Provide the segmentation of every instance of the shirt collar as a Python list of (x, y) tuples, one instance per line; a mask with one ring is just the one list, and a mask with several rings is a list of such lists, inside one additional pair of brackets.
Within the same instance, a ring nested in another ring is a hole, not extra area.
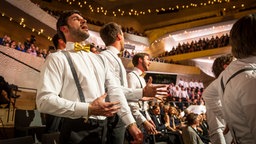
[(120, 52), (117, 50), (118, 49), (113, 46), (108, 46), (107, 49), (111, 51), (114, 55), (118, 55)]
[(246, 58), (240, 59), (238, 59), (239, 61), (247, 63), (252, 63), (253, 61), (253, 64), (256, 60), (256, 57), (255, 56), (251, 56)]
[(134, 66), (134, 71), (139, 75), (141, 75), (143, 73), (139, 68), (135, 67)]

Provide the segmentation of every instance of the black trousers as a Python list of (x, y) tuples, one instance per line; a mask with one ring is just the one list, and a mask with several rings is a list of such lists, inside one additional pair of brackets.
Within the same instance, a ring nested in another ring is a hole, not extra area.
[(109, 117), (108, 119), (108, 123), (107, 140), (107, 144), (123, 144), (125, 135), (125, 129), (126, 131), (125, 125), (118, 115), (113, 116), (115, 117)]
[(60, 134), (60, 143), (63, 144), (105, 144), (106, 142), (107, 124), (107, 120), (103, 120), (89, 119), (88, 122), (85, 123), (83, 118), (75, 119), (64, 118), (61, 129)]

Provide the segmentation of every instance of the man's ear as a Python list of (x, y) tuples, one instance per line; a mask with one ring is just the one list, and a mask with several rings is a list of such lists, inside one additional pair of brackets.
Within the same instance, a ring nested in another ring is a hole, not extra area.
[(224, 64), (223, 67), (225, 70), (226, 68), (228, 65), (229, 64)]
[(64, 33), (66, 33), (68, 30), (67, 26), (61, 26), (60, 28), (60, 32), (61, 31)]
[(144, 61), (142, 60), (144, 59), (140, 58), (137, 60), (141, 63)]
[(120, 34), (118, 34), (117, 37), (118, 40), (121, 40), (122, 39), (122, 35)]

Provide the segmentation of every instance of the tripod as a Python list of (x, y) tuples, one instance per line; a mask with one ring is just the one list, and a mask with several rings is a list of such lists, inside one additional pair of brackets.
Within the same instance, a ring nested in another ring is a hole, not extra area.
[[(10, 85), (9, 86), (10, 90), (11, 88), (11, 94), (9, 104), (7, 118), (7, 122), (9, 122), (9, 118), (11, 109), (11, 103), (13, 105), (12, 120), (13, 121), (15, 110), (14, 112), (16, 101), (16, 99), (20, 97), (20, 95), (17, 95), (17, 92), (20, 92), (20, 90), (18, 90), (18, 86), (13, 84), (12, 84)], [(13, 98), (13, 103), (12, 101)]]

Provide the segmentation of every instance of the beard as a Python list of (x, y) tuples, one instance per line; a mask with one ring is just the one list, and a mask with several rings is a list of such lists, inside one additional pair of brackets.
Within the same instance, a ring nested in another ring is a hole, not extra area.
[(144, 60), (142, 64), (144, 71), (148, 71), (147, 65), (146, 64)]
[(120, 52), (123, 52), (124, 50), (124, 41), (122, 41), (121, 44), (121, 48)]
[(69, 27), (69, 30), (74, 39), (80, 42), (80, 41), (84, 41), (85, 40), (90, 36), (88, 32), (87, 31), (83, 31), (79, 29), (74, 29), (76, 28)]

